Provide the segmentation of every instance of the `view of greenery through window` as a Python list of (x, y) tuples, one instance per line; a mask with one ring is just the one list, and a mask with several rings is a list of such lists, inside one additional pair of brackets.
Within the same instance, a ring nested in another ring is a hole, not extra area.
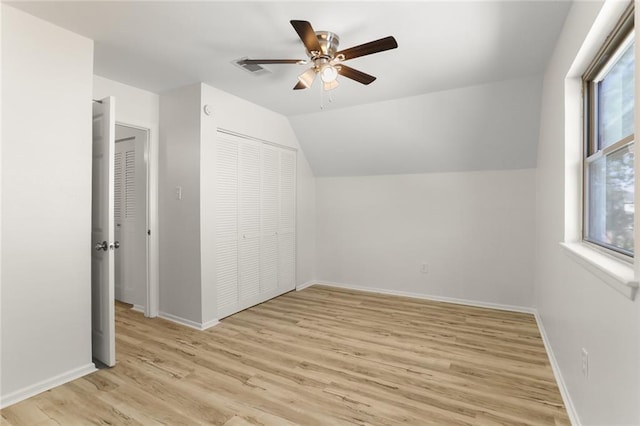
[(634, 117), (634, 43), (630, 43), (623, 54), (598, 85), (598, 113), (597, 117), (598, 123), (598, 148), (603, 149), (633, 133)]
[(590, 239), (633, 253), (634, 245), (633, 235), (634, 223), (634, 164), (633, 145), (623, 147), (608, 156), (600, 158), (592, 163), (590, 167), (589, 234)]
[[(634, 252), (634, 162), (633, 141), (630, 142), (590, 163), (588, 173), (588, 239), (614, 247), (630, 254)], [(597, 149), (602, 150), (621, 141), (634, 133), (634, 43), (631, 43), (603, 79), (597, 83)]]

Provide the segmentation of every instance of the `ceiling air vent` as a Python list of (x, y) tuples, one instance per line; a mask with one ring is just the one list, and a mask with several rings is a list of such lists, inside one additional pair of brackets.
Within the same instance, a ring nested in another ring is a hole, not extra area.
[(258, 64), (247, 64), (243, 61), (248, 58), (245, 57), (232, 61), (234, 65), (246, 71), (247, 72), (257, 76), (271, 73), (269, 70)]

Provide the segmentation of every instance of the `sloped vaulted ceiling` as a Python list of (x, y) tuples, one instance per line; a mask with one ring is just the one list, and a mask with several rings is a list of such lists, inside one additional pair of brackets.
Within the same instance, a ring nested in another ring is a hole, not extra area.
[[(293, 126), (315, 173), (323, 176), (534, 167), (542, 75), (569, 8), (569, 1), (515, 1), (333, 2), (99, 2), (9, 2), (13, 6), (95, 40), (95, 74), (157, 93), (200, 81), (290, 117)], [(317, 84), (309, 90), (291, 90), (304, 67), (293, 65), (270, 65), (266, 75), (254, 76), (230, 64), (238, 58), (304, 58), (304, 49), (288, 20), (301, 19), (310, 21), (316, 30), (329, 30), (340, 35), (342, 49), (393, 34), (400, 48), (350, 61), (349, 65), (379, 78), (368, 87), (345, 79), (332, 94), (333, 102), (324, 97), (325, 108), (320, 111), (320, 92)]]
[(347, 176), (480, 170), (520, 169), (535, 167), (541, 101), (542, 77), (535, 76), (455, 89), (369, 104), (290, 117), (290, 121), (316, 176)]

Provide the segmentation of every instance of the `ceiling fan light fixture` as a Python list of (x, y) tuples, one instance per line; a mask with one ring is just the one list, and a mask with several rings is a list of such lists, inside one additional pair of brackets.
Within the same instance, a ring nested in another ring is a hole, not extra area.
[(335, 81), (338, 75), (338, 73), (337, 69), (333, 66), (329, 64), (324, 64), (326, 65), (323, 65), (320, 71), (322, 81), (325, 83), (330, 83)]
[(315, 78), (315, 76), (316, 72), (314, 68), (310, 68), (298, 76), (298, 80), (307, 88), (311, 87)]

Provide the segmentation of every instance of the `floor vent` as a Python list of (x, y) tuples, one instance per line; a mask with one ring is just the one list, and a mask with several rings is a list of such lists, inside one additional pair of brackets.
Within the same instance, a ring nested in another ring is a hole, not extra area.
[(232, 61), (233, 64), (249, 73), (257, 76), (271, 73), (269, 70), (258, 64), (245, 64), (244, 61), (247, 57), (244, 57), (239, 59)]

